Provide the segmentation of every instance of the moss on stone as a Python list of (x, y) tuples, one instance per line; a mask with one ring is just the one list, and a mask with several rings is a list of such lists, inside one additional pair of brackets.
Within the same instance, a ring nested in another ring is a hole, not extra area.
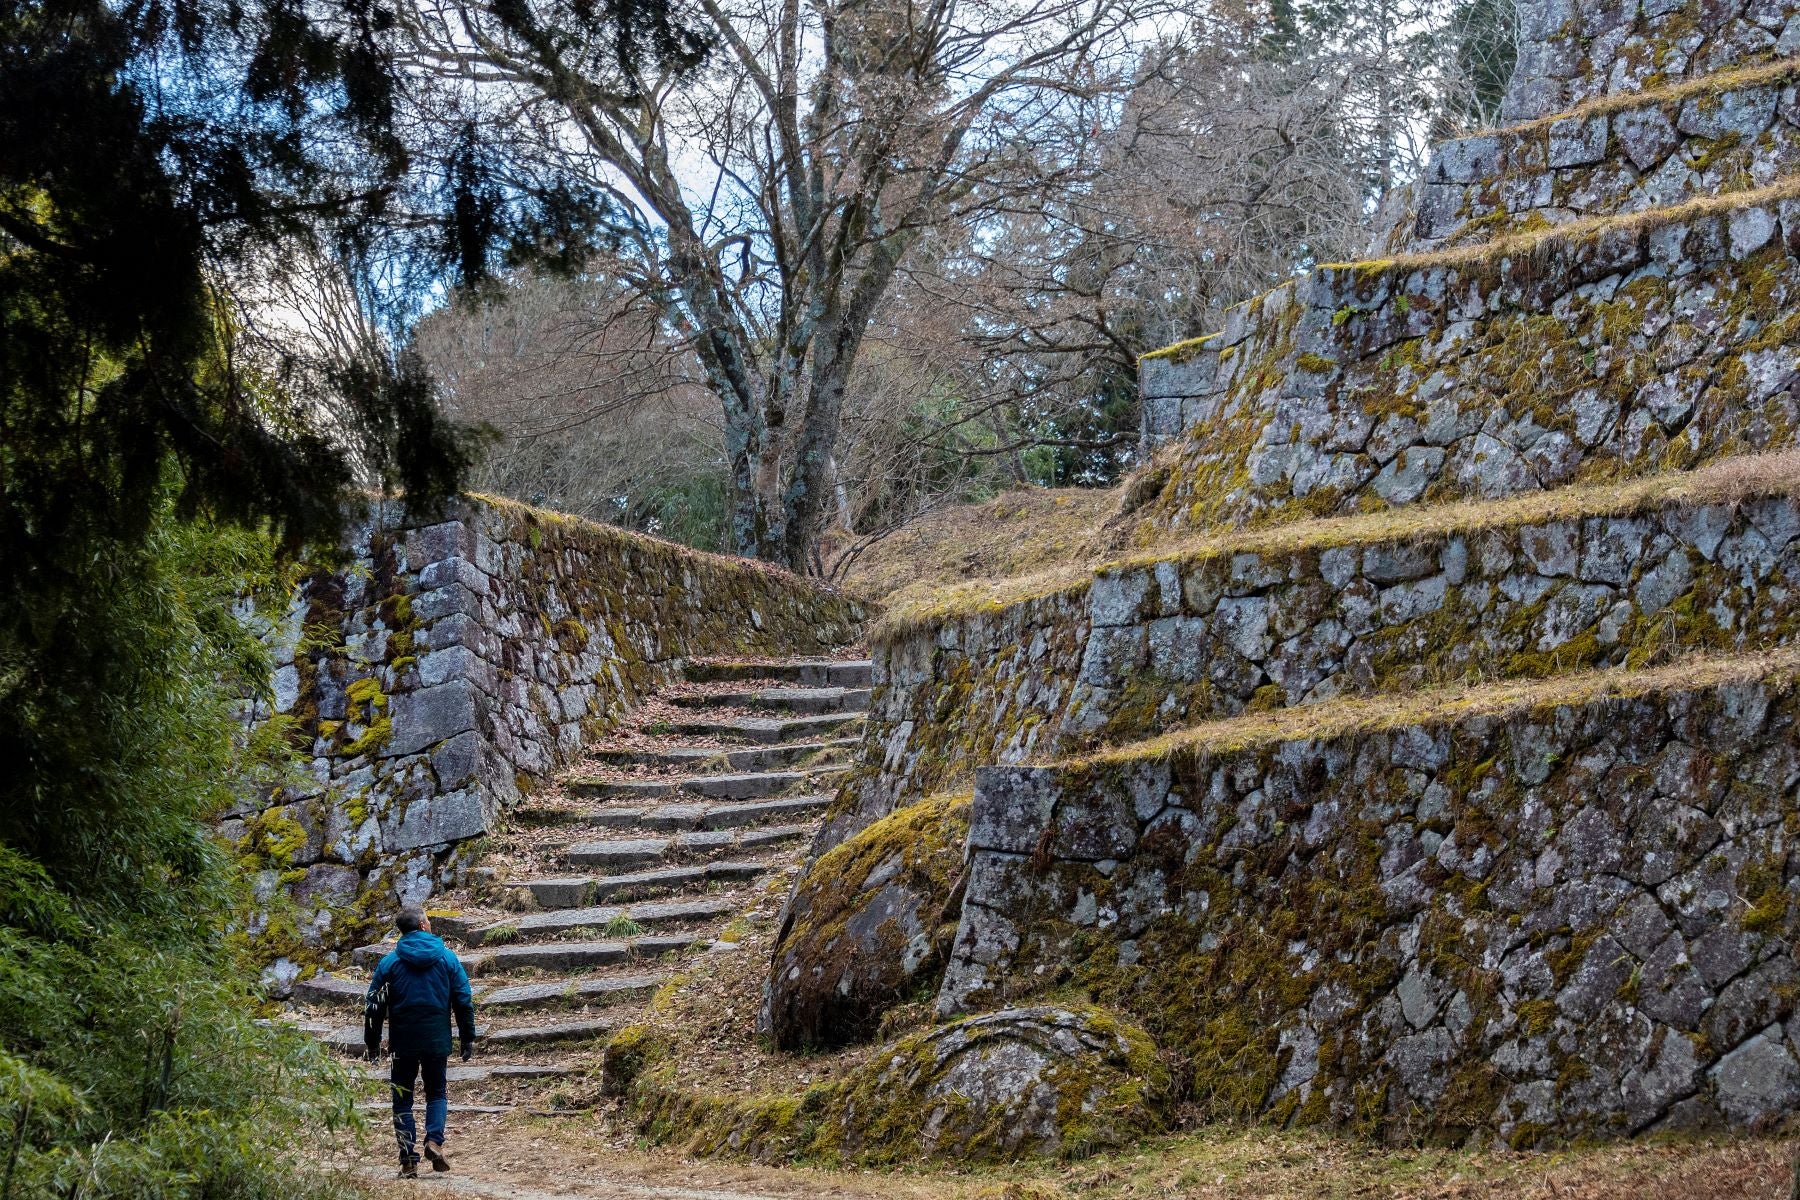
[(956, 890), (961, 874), (971, 799), (969, 793), (951, 793), (909, 805), (868, 826), (812, 863), (796, 884), (788, 905), (788, 916), (773, 949), (767, 992), (771, 1025), (777, 1044), (788, 1050), (864, 1041), (876, 1033), (886, 1012), (925, 988), (936, 989), (958, 916)]

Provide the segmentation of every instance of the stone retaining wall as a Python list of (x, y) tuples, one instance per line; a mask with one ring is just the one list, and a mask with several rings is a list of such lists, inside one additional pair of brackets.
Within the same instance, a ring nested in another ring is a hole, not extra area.
[(1519, 0), (1518, 56), (1501, 112), (1505, 121), (1527, 121), (1560, 112), (1598, 96), (1642, 90), (1722, 70), (1800, 53), (1800, 7), (1788, 0), (1579, 0)]
[(984, 769), (977, 777), (967, 898), (938, 1003), (941, 1016), (1075, 992), (1134, 1017), (1190, 1075), (1191, 1099), (1206, 1117), (1334, 1124), (1398, 1138), (1496, 1135), (1521, 1146), (1545, 1138), (1771, 1124), (1800, 1105), (1796, 891), (1797, 656), (1769, 665), (1752, 662), (1603, 676), (1551, 699), (1445, 703), (1432, 712), (1370, 711), (1344, 729), (1222, 729), (1172, 750), (1062, 767)]
[(1405, 692), (1469, 679), (1536, 678), (1587, 667), (1652, 664), (1676, 647), (1748, 650), (1800, 643), (1800, 503), (1786, 493), (1800, 462), (1785, 455), (1744, 472), (1761, 477), (1760, 493), (1717, 471), (1715, 492), (1581, 517), (1503, 519), (1475, 507), (1402, 532), (1358, 533), (1354, 524), (1319, 529), (1314, 538), (1244, 535), (1190, 556), (1106, 569), (1087, 582), (999, 609), (948, 615), (873, 643), (878, 681), (863, 767), (849, 785), (832, 841), (906, 803), (966, 779), (976, 766), (1085, 751), (1244, 711), (1315, 703), (1341, 695)]
[(1695, 195), (1718, 194), (1768, 186), (1800, 167), (1800, 94), (1793, 81), (1800, 64), (1784, 62), (1751, 76), (1764, 81), (1724, 90), (1709, 80), (1639, 98), (1625, 108), (1610, 100), (1586, 111), (1444, 142), (1407, 196), (1410, 220), (1396, 222), (1387, 253), (1480, 241), (1542, 224), (1677, 205)]
[(1141, 370), (1146, 447), (1178, 437), (1140, 488), (1134, 537), (1147, 542), (1167, 533), (1548, 489), (1591, 478), (1691, 467), (1725, 456), (1792, 445), (1800, 419), (1794, 342), (1800, 341), (1800, 204), (1782, 192), (1709, 200), (1642, 219), (1629, 217), (1545, 234), (1525, 243), (1318, 271), (1232, 313), (1220, 334), (1144, 357)]
[(823, 653), (857, 638), (865, 614), (859, 604), (781, 571), (506, 502), (475, 500), (459, 503), (441, 520), (413, 519), (397, 503), (382, 506), (348, 535), (342, 564), (313, 571), (299, 585), (283, 623), (268, 633), (278, 657), (273, 709), (254, 718), (274, 721), (311, 762), (305, 776), (263, 801), (246, 801), (221, 827), (271, 891), (284, 886), (299, 903), (300, 923), (255, 929), (269, 958), (288, 962), (345, 944), (396, 902), (420, 902), (456, 876), (463, 846), (486, 832), (523, 791), (572, 760), (588, 738), (669, 679), (684, 658), (709, 655)]

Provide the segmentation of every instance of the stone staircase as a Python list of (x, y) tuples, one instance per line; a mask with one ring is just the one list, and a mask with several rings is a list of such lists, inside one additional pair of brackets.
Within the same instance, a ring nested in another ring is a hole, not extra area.
[[(688, 663), (680, 681), (637, 710), (631, 723), (591, 749), (586, 760), (515, 811), (507, 831), (495, 837), (470, 889), (433, 900), (433, 928), (457, 951), (472, 980), (479, 1034), (474, 1062), (451, 1064), (453, 1113), (565, 1106), (591, 1065), (586, 1051), (632, 1019), (682, 960), (736, 950), (730, 924), (760, 897), (772, 878), (796, 871), (795, 857), (810, 841), (859, 741), (869, 697), (870, 665), (866, 660), (790, 659)], [(355, 949), (348, 971), (319, 974), (296, 985), (292, 1020), (347, 1054), (361, 1053), (360, 1008), (369, 973), (392, 941)], [(386, 1065), (370, 1068), (371, 1080), (383, 1077)]]

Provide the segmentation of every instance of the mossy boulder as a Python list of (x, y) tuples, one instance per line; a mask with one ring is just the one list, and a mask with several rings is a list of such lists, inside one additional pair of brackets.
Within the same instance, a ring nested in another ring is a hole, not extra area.
[(818, 858), (798, 881), (774, 949), (764, 998), (763, 1027), (783, 1050), (836, 1046), (867, 1040), (877, 1034), (883, 1014), (895, 1005), (935, 990), (957, 922), (970, 797), (965, 793), (933, 797), (894, 812)]
[(617, 1098), (629, 1095), (633, 1084), (648, 1069), (671, 1054), (672, 1050), (669, 1041), (648, 1024), (631, 1024), (615, 1032), (603, 1048), (599, 1073), (600, 1091), (603, 1096)]
[(949, 1023), (905, 1038), (872, 1060), (833, 1097), (842, 1157), (874, 1164), (934, 1157), (985, 1162), (1035, 1156), (1081, 1157), (1101, 1149), (1129, 1144), (1162, 1129), (1169, 1077), (1148, 1034), (1105, 1010), (1088, 1006), (1043, 1006), (997, 1011)]

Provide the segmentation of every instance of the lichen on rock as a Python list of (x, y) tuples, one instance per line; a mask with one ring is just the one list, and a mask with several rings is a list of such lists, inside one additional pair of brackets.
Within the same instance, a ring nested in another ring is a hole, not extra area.
[(783, 1050), (828, 1047), (866, 1040), (878, 1031), (883, 1014), (897, 1003), (934, 994), (958, 915), (970, 796), (964, 793), (933, 797), (894, 812), (815, 860), (795, 885), (775, 947), (765, 991), (761, 1024)]
[(1086, 1005), (1048, 1005), (1004, 1010), (955, 1021), (913, 1035), (886, 1049), (841, 1087), (833, 1108), (842, 1154), (868, 1164), (934, 1158), (982, 1161), (1029, 1156), (1079, 1157), (1103, 1148), (1127, 1145), (1162, 1128), (1170, 1078), (1145, 1032), (1105, 1010)]

